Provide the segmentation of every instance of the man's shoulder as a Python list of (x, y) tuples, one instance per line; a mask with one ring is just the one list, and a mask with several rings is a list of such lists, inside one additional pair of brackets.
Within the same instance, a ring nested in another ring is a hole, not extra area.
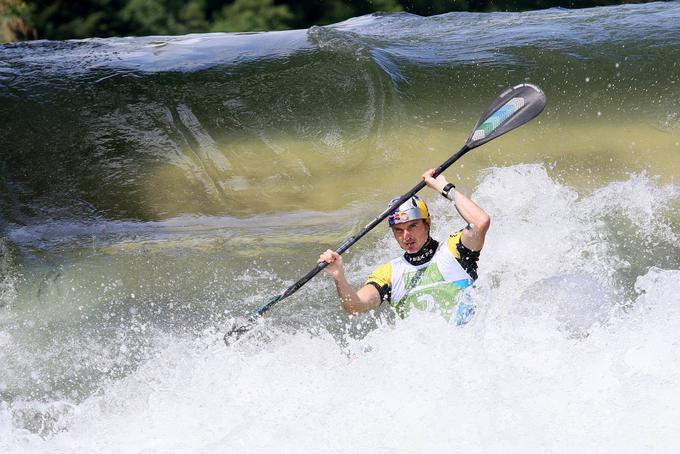
[(446, 245), (448, 249), (455, 258), (459, 260), (461, 259), (461, 253), (459, 245), (463, 246), (461, 240), (463, 229), (461, 229), (448, 236), (447, 240)]
[(381, 300), (389, 300), (391, 291), (392, 281), (392, 261), (384, 263), (375, 268), (367, 278), (364, 285), (371, 285), (377, 289), (380, 295)]
[(377, 266), (371, 273), (371, 275), (376, 275), (387, 276), (391, 275), (392, 270), (393, 266), (395, 260), (399, 259), (395, 259), (385, 263), (383, 263)]
[(473, 251), (464, 245), (461, 238), (464, 229), (461, 229), (450, 235), (447, 241), (447, 248), (467, 273), (471, 276), (473, 280), (477, 280), (477, 265), (480, 255), (480, 251)]

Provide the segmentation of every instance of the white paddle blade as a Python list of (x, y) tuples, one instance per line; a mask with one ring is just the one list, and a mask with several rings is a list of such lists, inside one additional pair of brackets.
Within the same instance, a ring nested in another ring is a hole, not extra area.
[(504, 91), (484, 112), (475, 126), (466, 146), (471, 149), (489, 141), (526, 123), (537, 116), (544, 108), (546, 104), (546, 97), (540, 88), (531, 84), (520, 84)]

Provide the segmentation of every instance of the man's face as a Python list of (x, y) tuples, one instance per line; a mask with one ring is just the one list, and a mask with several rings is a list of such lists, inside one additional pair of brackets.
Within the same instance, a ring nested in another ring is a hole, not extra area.
[(414, 253), (419, 251), (424, 246), (428, 239), (429, 235), (429, 226), (425, 220), (421, 219), (415, 219), (417, 220), (410, 221), (392, 226), (391, 228), (396, 239), (400, 247), (408, 253)]

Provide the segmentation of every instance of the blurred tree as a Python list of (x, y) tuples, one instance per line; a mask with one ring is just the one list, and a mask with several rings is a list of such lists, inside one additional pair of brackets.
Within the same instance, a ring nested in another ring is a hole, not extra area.
[[(405, 0), (401, 2), (403, 4), (406, 11), (421, 15), (432, 15), (455, 11), (466, 11), (471, 9), (470, 1), (466, 0)], [(479, 1), (472, 0), (472, 1), (478, 9), (481, 6)]]
[(629, 3), (643, 3), (650, 0), (296, 0), (78, 0), (0, 0), (0, 39), (6, 40), (40, 38), (54, 39), (161, 34), (179, 34), (214, 31), (254, 31), (302, 28), (339, 22), (354, 17), (378, 11), (389, 12), (404, 11), (421, 15), (431, 15), (454, 11), (517, 11), (560, 6), (570, 8)]
[(220, 12), (215, 16), (211, 27), (211, 31), (233, 32), (242, 31), (255, 31), (278, 30), (291, 28), (289, 24), (293, 22), (294, 16), (287, 5), (274, 5), (274, 0), (236, 0), (232, 3), (224, 6)]
[(24, 0), (0, 0), (0, 42), (6, 42), (24, 39), (36, 38), (36, 32), (32, 25), (31, 18), (31, 8)]
[(403, 10), (400, 0), (356, 0), (352, 1), (336, 0), (300, 0), (302, 1), (290, 2), (291, 10), (295, 16), (295, 20), (293, 24), (293, 28), (307, 28), (313, 25), (324, 25), (339, 22), (354, 17), (379, 11), (382, 12), (398, 12)]
[(194, 0), (189, 2), (174, 0), (128, 0), (118, 15), (129, 29), (131, 34), (138, 35), (145, 35), (158, 34), (165, 35), (184, 34), (196, 31), (206, 31), (209, 25), (205, 15), (205, 3), (201, 0)]
[(84, 0), (76, 2), (71, 2), (67, 0), (30, 0), (34, 13), (33, 17), (39, 38), (56, 39), (83, 38), (97, 36), (119, 36), (125, 34), (127, 30), (121, 22), (118, 13), (125, 0)]
[(146, 35), (151, 34), (166, 34), (171, 30), (175, 28), (175, 18), (171, 11), (166, 10), (167, 4), (161, 0), (129, 0), (120, 13), (120, 17), (124, 21), (138, 34)]

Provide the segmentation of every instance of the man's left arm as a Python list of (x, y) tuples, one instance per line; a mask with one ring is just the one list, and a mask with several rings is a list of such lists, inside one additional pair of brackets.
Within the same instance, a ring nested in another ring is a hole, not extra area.
[(463, 230), (461, 237), (461, 241), (464, 246), (473, 251), (480, 251), (483, 247), (486, 234), (490, 226), (490, 217), (483, 209), (465, 195), (458, 192), (453, 185), (449, 183), (442, 173), (435, 178), (433, 176), (435, 169), (430, 169), (422, 175), (424, 181), (430, 188), (443, 195), (453, 202), (458, 212), (468, 224), (467, 228)]

